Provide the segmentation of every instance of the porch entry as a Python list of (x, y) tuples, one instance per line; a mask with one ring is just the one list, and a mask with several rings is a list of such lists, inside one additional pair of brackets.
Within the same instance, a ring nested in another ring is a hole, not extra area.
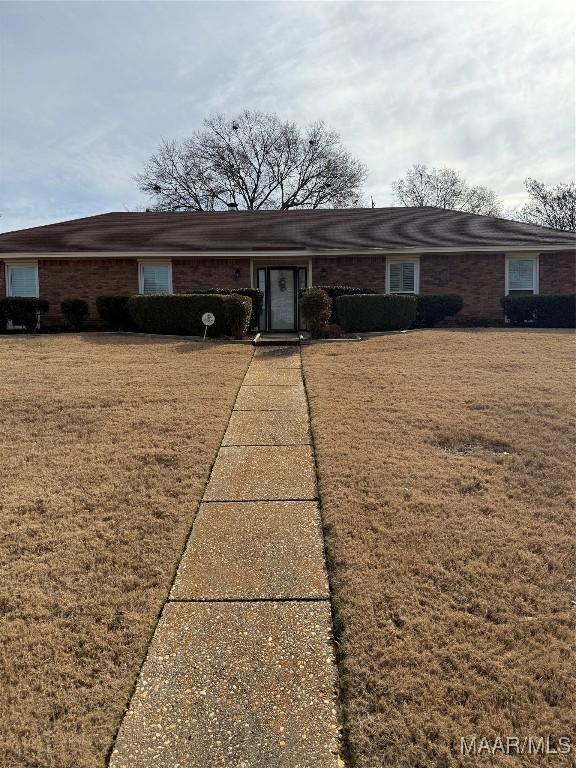
[(307, 287), (307, 268), (300, 266), (274, 266), (257, 267), (257, 287), (264, 292), (263, 308), (260, 316), (259, 329), (263, 331), (281, 331), (294, 332), (300, 330), (303, 326), (300, 316), (299, 307), (299, 291)]

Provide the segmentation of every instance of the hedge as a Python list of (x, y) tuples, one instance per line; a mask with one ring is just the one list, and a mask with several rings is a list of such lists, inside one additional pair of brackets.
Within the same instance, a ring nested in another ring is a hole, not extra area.
[(43, 312), (47, 312), (49, 308), (49, 303), (45, 300), (32, 297), (5, 297), (0, 300), (0, 330), (6, 330), (9, 321), (16, 327), (23, 327), (26, 331), (32, 332), (38, 328), (39, 314)]
[(235, 289), (217, 288), (212, 288), (204, 291), (198, 291), (201, 293), (211, 295), (228, 295), (235, 294), (250, 298), (252, 302), (252, 311), (249, 326), (251, 328), (257, 328), (264, 301), (264, 295), (263, 291), (253, 288), (239, 288)]
[(323, 336), (328, 326), (331, 315), (332, 305), (332, 301), (325, 291), (316, 286), (302, 290), (300, 300), (299, 307), (307, 327), (310, 333), (313, 338), (319, 338)]
[(396, 294), (384, 295), (380, 294), (372, 295), (347, 295), (341, 296), (337, 299), (338, 313), (343, 330), (347, 332), (360, 332), (400, 330), (411, 328), (415, 320), (417, 307), (417, 297), (413, 295), (404, 295)]
[(237, 339), (242, 339), (249, 329), (251, 325), (251, 319), (253, 315), (253, 307), (251, 298), (246, 295), (241, 295), (236, 293), (228, 296), (223, 296), (225, 317), (226, 333)]
[(506, 317), (510, 324), (516, 326), (529, 325), (533, 327), (564, 328), (576, 328), (576, 294), (551, 294), (549, 295), (511, 295), (502, 297), (501, 302)]
[(133, 329), (133, 323), (128, 310), (128, 305), (129, 295), (105, 295), (97, 298), (96, 303), (97, 310), (101, 319), (105, 321), (113, 330), (129, 330)]
[(463, 300), (462, 296), (454, 294), (439, 294), (435, 295), (418, 295), (415, 327), (433, 327), (446, 318), (456, 315), (463, 308)]
[(83, 326), (89, 314), (89, 307), (87, 301), (77, 298), (79, 299), (68, 299), (61, 302), (61, 310), (63, 315), (69, 326), (75, 330), (80, 330)]
[(337, 313), (337, 300), (340, 296), (347, 295), (359, 295), (376, 294), (379, 292), (374, 289), (368, 288), (360, 288), (342, 285), (328, 286), (318, 285), (320, 286), (313, 286), (322, 289), (332, 300), (332, 305), (331, 314), (329, 322), (332, 324), (340, 324)]
[(247, 297), (237, 295), (193, 294), (180, 294), (162, 295), (135, 295), (128, 299), (128, 311), (131, 319), (137, 329), (144, 332), (153, 333), (183, 335), (203, 335), (205, 327), (201, 319), (203, 314), (209, 312), (215, 316), (215, 323), (207, 328), (207, 336), (214, 337), (225, 335), (241, 338), (248, 329), (252, 307), (251, 300)]

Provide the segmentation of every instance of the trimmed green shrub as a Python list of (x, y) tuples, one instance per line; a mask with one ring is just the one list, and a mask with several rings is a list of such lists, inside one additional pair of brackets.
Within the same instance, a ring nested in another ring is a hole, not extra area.
[(252, 302), (252, 311), (249, 324), (249, 328), (257, 328), (264, 301), (264, 294), (261, 290), (253, 288), (240, 288), (234, 289), (216, 288), (204, 290), (197, 293), (204, 293), (210, 295), (228, 295), (235, 294), (250, 298)]
[(330, 324), (340, 324), (337, 312), (337, 298), (343, 295), (357, 295), (378, 294), (377, 290), (369, 288), (359, 288), (341, 285), (329, 286), (320, 285), (316, 286), (313, 286), (325, 291), (332, 301), (332, 307), (330, 320)]
[(415, 320), (417, 307), (417, 297), (413, 295), (394, 294), (386, 295), (379, 294), (375, 295), (362, 295), (342, 296), (337, 299), (338, 312), (343, 330), (347, 332), (360, 332), (400, 330), (411, 328)]
[(502, 297), (501, 302), (506, 317), (510, 324), (516, 326), (530, 325), (534, 327), (545, 327), (572, 328), (576, 327), (576, 294), (551, 294), (549, 295), (511, 295)]
[(75, 330), (80, 330), (83, 326), (88, 316), (89, 310), (88, 303), (82, 299), (69, 299), (61, 302), (61, 311), (68, 325)]
[(310, 333), (313, 338), (319, 338), (323, 336), (328, 326), (330, 320), (332, 305), (332, 301), (325, 291), (317, 287), (311, 287), (302, 291), (299, 304), (301, 312), (307, 327)]
[(22, 328), (28, 332), (33, 332), (38, 328), (39, 316), (42, 312), (47, 312), (49, 308), (49, 303), (43, 299), (32, 297), (6, 297), (0, 300), (0, 323), (4, 331), (9, 321), (17, 328)]
[(435, 295), (418, 295), (417, 308), (415, 327), (432, 327), (436, 325), (447, 317), (453, 316), (460, 312), (463, 306), (463, 300), (462, 296), (454, 294), (439, 294)]
[(227, 333), (237, 339), (242, 339), (249, 329), (253, 312), (253, 307), (251, 297), (244, 295), (240, 295), (235, 293), (225, 297), (224, 307), (225, 311), (225, 324)]
[(236, 295), (182, 294), (161, 295), (134, 295), (128, 301), (128, 310), (135, 327), (142, 332), (181, 335), (203, 335), (205, 328), (201, 318), (204, 313), (209, 312), (215, 315), (215, 323), (207, 328), (207, 336), (213, 337), (228, 335), (237, 337), (249, 321), (251, 312), (251, 300), (247, 297), (240, 297)]
[(113, 330), (129, 330), (133, 329), (133, 323), (128, 310), (128, 301), (131, 296), (125, 295), (107, 295), (96, 298), (96, 305), (100, 318), (106, 322)]

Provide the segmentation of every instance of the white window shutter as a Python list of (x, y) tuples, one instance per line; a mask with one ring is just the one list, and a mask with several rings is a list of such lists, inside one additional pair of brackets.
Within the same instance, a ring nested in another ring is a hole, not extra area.
[(414, 292), (415, 288), (415, 266), (413, 262), (407, 262), (402, 264), (402, 292)]
[(391, 263), (389, 269), (389, 292), (394, 293), (402, 291), (402, 264), (398, 263)]
[(408, 262), (391, 262), (389, 269), (389, 293), (411, 293), (415, 291), (415, 279), (416, 269), (414, 261)]
[(9, 285), (10, 295), (14, 297), (35, 297), (37, 294), (37, 272), (35, 266), (13, 266), (9, 268)]

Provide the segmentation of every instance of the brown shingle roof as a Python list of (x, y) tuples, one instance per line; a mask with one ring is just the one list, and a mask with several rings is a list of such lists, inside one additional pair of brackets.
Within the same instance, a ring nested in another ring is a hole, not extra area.
[(110, 213), (0, 234), (0, 253), (18, 253), (116, 251), (211, 251), (234, 250), (353, 249), (460, 248), (471, 251), (476, 247), (518, 247), (559, 246), (570, 248), (576, 243), (574, 234), (504, 219), (476, 215), (430, 207), (396, 207), (392, 208), (359, 209), (174, 213), (149, 212), (143, 213)]

